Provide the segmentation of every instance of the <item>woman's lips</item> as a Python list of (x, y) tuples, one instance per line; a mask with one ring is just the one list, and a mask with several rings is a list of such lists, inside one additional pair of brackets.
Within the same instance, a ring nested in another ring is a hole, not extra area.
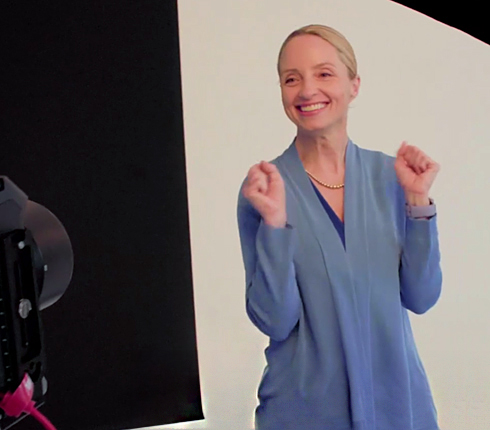
[(297, 110), (303, 115), (312, 115), (317, 113), (326, 108), (329, 103), (330, 102), (317, 102), (319, 103), (309, 104), (305, 104), (297, 106), (296, 107)]

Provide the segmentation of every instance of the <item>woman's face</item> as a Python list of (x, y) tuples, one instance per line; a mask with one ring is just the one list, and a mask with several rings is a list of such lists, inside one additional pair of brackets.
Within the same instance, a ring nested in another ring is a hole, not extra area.
[(329, 43), (316, 35), (300, 35), (289, 41), (284, 50), (280, 62), (280, 80), (283, 106), (288, 117), (298, 127), (298, 131), (311, 135), (323, 135), (341, 128), (346, 129), (348, 105), (357, 96), (360, 82), (359, 78), (350, 79), (347, 68), (339, 58), (337, 50)]

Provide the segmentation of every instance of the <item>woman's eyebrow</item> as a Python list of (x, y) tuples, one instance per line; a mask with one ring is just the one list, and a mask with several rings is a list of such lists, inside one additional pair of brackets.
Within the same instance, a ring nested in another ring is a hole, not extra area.
[[(333, 63), (329, 62), (323, 62), (314, 66), (315, 69), (320, 68), (327, 66), (331, 66), (331, 67), (335, 68), (335, 66)], [(286, 69), (282, 71), (281, 72), (281, 76), (286, 73), (292, 72), (299, 73), (299, 70), (295, 68), (289, 68), (291, 69)]]

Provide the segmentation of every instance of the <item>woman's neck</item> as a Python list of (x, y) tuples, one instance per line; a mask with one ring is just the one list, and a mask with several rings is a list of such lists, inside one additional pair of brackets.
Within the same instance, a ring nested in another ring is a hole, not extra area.
[(346, 150), (349, 139), (346, 130), (342, 133), (338, 133), (334, 135), (318, 135), (316, 136), (306, 135), (299, 132), (295, 140), (295, 144), (300, 158), (305, 168), (311, 172), (333, 175), (343, 175), (345, 168), (345, 158)]

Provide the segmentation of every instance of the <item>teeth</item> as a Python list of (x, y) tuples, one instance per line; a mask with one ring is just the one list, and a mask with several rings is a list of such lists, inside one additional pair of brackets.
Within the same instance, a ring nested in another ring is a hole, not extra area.
[(317, 103), (317, 104), (306, 106), (301, 106), (300, 109), (301, 111), (310, 112), (312, 111), (321, 109), (325, 107), (327, 105), (324, 103)]

